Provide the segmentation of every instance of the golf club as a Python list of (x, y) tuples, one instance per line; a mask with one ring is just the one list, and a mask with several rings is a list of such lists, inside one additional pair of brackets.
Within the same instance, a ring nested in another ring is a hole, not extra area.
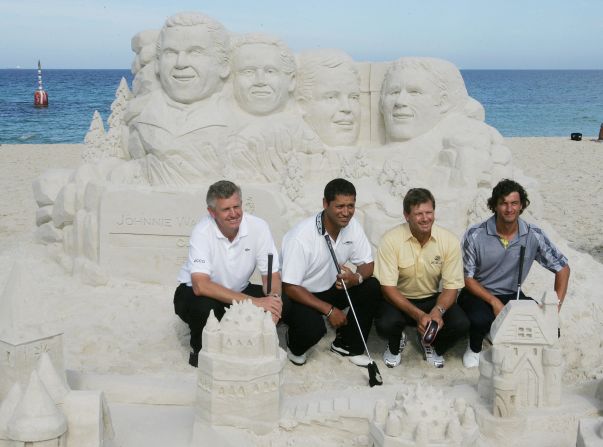
[(268, 264), (267, 281), (267, 285), (266, 296), (269, 296), (271, 292), (272, 280), (272, 275), (273, 259), (273, 255), (272, 253), (268, 253)]
[(519, 264), (518, 281), (516, 300), (519, 300), (521, 287), (522, 279), (522, 275), (524, 260), (526, 247), (523, 244), (520, 248)]
[[(382, 385), (383, 383), (382, 377), (376, 364), (370, 355), (359, 323), (345, 283), (343, 280), (341, 282), (351, 310), (362, 340), (366, 354), (370, 361), (367, 367), (369, 374), (369, 383), (370, 387), (377, 385)], [(324, 234), (324, 236), (333, 260), (335, 264), (338, 274), (341, 274), (341, 269), (339, 265), (328, 234)]]

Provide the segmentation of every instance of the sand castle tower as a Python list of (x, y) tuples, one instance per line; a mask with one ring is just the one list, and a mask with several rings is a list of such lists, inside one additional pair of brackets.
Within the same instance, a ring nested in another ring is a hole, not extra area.
[(370, 423), (369, 434), (369, 447), (387, 447), (436, 446), (440, 447), (449, 446), (471, 446), (476, 440), (479, 433), (473, 408), (467, 405), (463, 399), (450, 400), (445, 398), (442, 390), (437, 390), (432, 387), (424, 387), (419, 384), (404, 391), (398, 392), (393, 406), (389, 408), (384, 400), (376, 402), (374, 417)]
[(13, 384), (18, 381), (24, 386), (42, 354), (47, 353), (57, 369), (64, 375), (62, 345), (62, 333), (50, 330), (38, 321), (34, 325), (30, 319), (26, 321), (23, 314), (23, 303), (37, 292), (31, 288), (33, 277), (29, 282), (25, 276), (26, 270), (18, 260), (12, 269), (0, 298), (0, 399), (4, 398)]
[(37, 371), (33, 371), (30, 376), (29, 383), (6, 427), (5, 434), (6, 438), (1, 443), (5, 440), (5, 445), (13, 447), (66, 447), (67, 421), (62, 411), (58, 408), (39, 377)]
[(544, 294), (541, 304), (528, 300), (510, 301), (497, 317), (491, 328), (492, 347), (484, 351), (480, 359), (478, 390), (480, 395), (493, 403), (493, 415), (501, 417), (511, 417), (520, 409), (560, 405), (561, 392), (562, 354), (558, 344), (558, 317), (556, 293), (554, 291)]
[(83, 391), (71, 390), (65, 382), (63, 376), (57, 372), (47, 352), (40, 356), (36, 369), (31, 373), (25, 394), (19, 382), (15, 382), (4, 400), (0, 402), (0, 447), (78, 447), (82, 446), (101, 447), (114, 436), (110, 412), (102, 392), (87, 390)]
[(279, 348), (276, 329), (270, 315), (247, 300), (240, 303), (235, 303), (228, 309), (220, 323), (211, 312), (202, 335), (203, 348), (199, 355), (196, 421), (215, 426), (231, 426), (250, 429), (258, 433), (265, 433), (276, 427), (280, 418), (280, 395), (281, 374), (286, 358), (285, 352)]

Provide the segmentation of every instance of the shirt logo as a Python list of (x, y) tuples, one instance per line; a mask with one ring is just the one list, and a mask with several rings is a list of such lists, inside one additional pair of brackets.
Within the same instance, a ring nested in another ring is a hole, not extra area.
[(432, 265), (440, 265), (442, 262), (441, 257), (440, 255), (436, 255), (431, 262)]
[(193, 263), (204, 263), (207, 262), (203, 259), (199, 259), (197, 258), (193, 260)]
[(250, 248), (245, 248), (244, 250), (245, 252), (249, 252), (250, 250)]
[(353, 244), (353, 241), (349, 240), (347, 241), (346, 241), (342, 244), (346, 245), (350, 245)]

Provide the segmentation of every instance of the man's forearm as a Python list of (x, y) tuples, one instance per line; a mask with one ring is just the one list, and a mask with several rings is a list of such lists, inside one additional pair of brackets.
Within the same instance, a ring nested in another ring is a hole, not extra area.
[(357, 270), (356, 271), (362, 276), (363, 280), (367, 279), (373, 275), (374, 267), (374, 262), (372, 262), (363, 264), (357, 266)]
[(424, 312), (417, 307), (412, 304), (410, 300), (403, 295), (397, 288), (396, 286), (381, 286), (384, 298), (397, 308), (408, 315), (412, 317), (415, 321), (419, 321), (419, 319), (423, 316)]
[(570, 274), (570, 270), (569, 265), (567, 265), (564, 267), (555, 274), (555, 281), (554, 288), (557, 294), (559, 300), (563, 301), (565, 297), (567, 292)]
[(332, 306), (332, 305), (325, 301), (321, 300), (302, 286), (292, 284), (284, 282), (282, 285), (283, 287), (283, 292), (292, 300), (312, 308), (325, 315), (328, 313)]
[(440, 307), (445, 312), (455, 303), (457, 295), (458, 289), (443, 289), (436, 301), (436, 306), (441, 313)]
[(498, 298), (486, 290), (478, 281), (473, 278), (465, 277), (465, 285), (471, 294), (477, 297), (492, 306), (496, 301), (499, 301)]
[(191, 281), (194, 294), (198, 296), (204, 296), (215, 299), (226, 304), (230, 304), (234, 301), (241, 301), (252, 297), (250, 297), (242, 293), (234, 291), (212, 281), (208, 278), (197, 278), (193, 273)]

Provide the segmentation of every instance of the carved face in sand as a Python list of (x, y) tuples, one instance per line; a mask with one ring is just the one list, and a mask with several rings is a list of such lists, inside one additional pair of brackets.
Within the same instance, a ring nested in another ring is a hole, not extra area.
[(386, 137), (388, 142), (405, 141), (416, 137), (425, 133), (434, 127), (441, 119), (445, 111), (444, 102), (445, 96), (440, 87), (436, 85), (430, 73), (417, 67), (397, 67), (388, 72), (382, 87), (380, 101), (380, 108), (384, 120)]
[(304, 119), (314, 130), (325, 144), (332, 146), (351, 145), (356, 142), (359, 130), (361, 110), (359, 101), (360, 97), (359, 81), (357, 76), (347, 65), (340, 65), (333, 68), (321, 67), (316, 71), (312, 88), (312, 97), (300, 99), (300, 105), (304, 112)]
[(180, 103), (189, 104), (205, 99), (220, 90), (223, 80), (229, 73), (228, 65), (220, 63), (214, 50), (212, 36), (205, 25), (194, 25), (192, 26), (176, 26), (164, 28), (161, 33), (160, 52), (158, 62), (158, 72), (163, 89), (170, 98)]
[(264, 115), (283, 110), (289, 98), (289, 94), (295, 89), (294, 73), (286, 73), (286, 69), (281, 60), (281, 51), (276, 45), (264, 43), (249, 43), (236, 48), (232, 56), (233, 81), (234, 95), (241, 108), (249, 113), (257, 115)]

